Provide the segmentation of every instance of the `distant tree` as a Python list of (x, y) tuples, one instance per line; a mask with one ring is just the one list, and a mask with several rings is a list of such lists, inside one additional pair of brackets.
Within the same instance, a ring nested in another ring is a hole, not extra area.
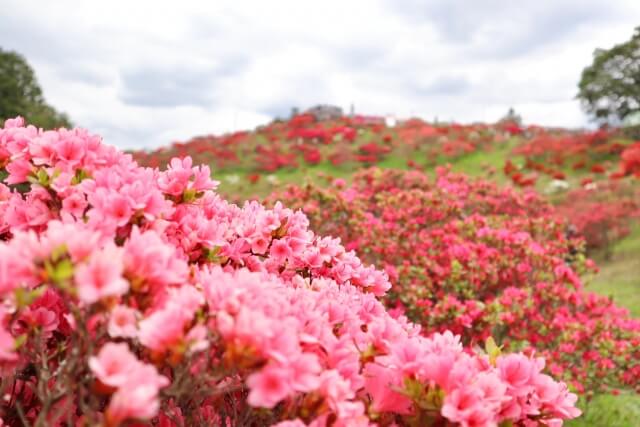
[(595, 49), (593, 56), (593, 63), (583, 70), (579, 84), (579, 91), (577, 98), (581, 101), (583, 108), (599, 122), (616, 125), (621, 123), (624, 118), (630, 114), (640, 110), (640, 27), (636, 27), (632, 39), (608, 49)]
[(67, 115), (59, 112), (46, 103), (33, 70), (24, 58), (16, 52), (6, 51), (0, 48), (0, 126), (5, 119), (20, 116), (24, 117), (28, 123), (40, 127), (47, 128), (72, 127)]

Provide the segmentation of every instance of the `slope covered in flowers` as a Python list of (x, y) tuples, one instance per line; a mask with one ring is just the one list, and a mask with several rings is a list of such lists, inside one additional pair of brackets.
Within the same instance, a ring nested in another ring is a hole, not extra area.
[(505, 172), (516, 185), (532, 186), (542, 175), (564, 180), (571, 171), (578, 171), (584, 174), (607, 175), (617, 178), (629, 175), (640, 176), (640, 145), (627, 140), (623, 133), (616, 129), (586, 130), (550, 129), (537, 126), (523, 126), (507, 120), (492, 124), (429, 123), (417, 118), (387, 124), (382, 117), (350, 116), (321, 121), (308, 114), (301, 114), (286, 120), (278, 120), (250, 131), (243, 131), (222, 135), (199, 136), (184, 142), (175, 142), (169, 146), (147, 151), (134, 151), (134, 159), (144, 166), (164, 166), (175, 156), (192, 156), (197, 163), (214, 164), (219, 171), (245, 172), (259, 180), (259, 174), (307, 167), (324, 163), (337, 167), (346, 163), (350, 168), (379, 164), (400, 157), (409, 167), (432, 165), (441, 160), (450, 161), (483, 151), (490, 151), (508, 143), (511, 139), (518, 142), (513, 148), (512, 157), (524, 158), (523, 164), (508, 166)]
[(238, 200), (267, 195), (280, 187), (279, 182), (321, 181), (328, 176), (348, 178), (354, 170), (373, 165), (385, 168), (430, 170), (439, 165), (451, 163), (454, 169), (472, 175), (483, 175), (499, 182), (508, 181), (517, 187), (532, 188), (552, 194), (552, 200), (572, 222), (576, 232), (585, 237), (589, 252), (610, 251), (614, 242), (627, 235), (631, 225), (640, 218), (640, 195), (636, 179), (640, 177), (640, 143), (629, 140), (621, 129), (580, 130), (552, 129), (536, 126), (525, 126), (506, 120), (493, 124), (428, 123), (419, 119), (402, 120), (390, 127), (383, 118), (358, 116), (319, 121), (309, 114), (302, 114), (285, 121), (276, 121), (253, 130), (218, 136), (204, 136), (151, 151), (134, 151), (134, 159), (146, 166), (164, 166), (175, 156), (192, 156), (196, 162), (214, 165), (219, 176), (225, 183), (222, 189), (229, 197)]
[(545, 359), (519, 353), (503, 353), (488, 340), (487, 352), (465, 348), (450, 331), (430, 333), (396, 315), (390, 315), (378, 299), (391, 287), (386, 273), (364, 264), (335, 239), (314, 234), (305, 215), (277, 204), (270, 210), (253, 201), (239, 208), (218, 197), (207, 166), (193, 166), (190, 158), (172, 160), (166, 171), (144, 168), (84, 130), (42, 131), (14, 118), (0, 132), (0, 296), (2, 300), (0, 331), (0, 363), (2, 370), (0, 416), (6, 425), (121, 425), (135, 420), (152, 425), (269, 425), (292, 426), (437, 425), (489, 426), (518, 424), (556, 426), (580, 413), (575, 407), (576, 396), (544, 372)]
[(363, 258), (388, 272), (394, 285), (383, 300), (391, 310), (406, 315), (429, 331), (448, 329), (462, 336), (463, 344), (474, 345), (492, 336), (507, 349), (532, 348), (547, 358), (550, 371), (573, 384), (578, 390), (591, 392), (620, 387), (637, 388), (640, 383), (640, 320), (631, 318), (628, 312), (608, 299), (585, 291), (579, 275), (596, 267), (583, 254), (584, 242), (556, 212), (554, 208), (533, 192), (522, 193), (482, 180), (472, 180), (442, 168), (433, 180), (421, 172), (371, 169), (357, 172), (350, 187), (339, 181), (327, 189), (316, 186), (292, 187), (271, 197), (307, 212), (313, 230), (342, 237), (347, 248), (357, 250)]
[[(261, 176), (281, 171), (288, 171), (323, 165), (336, 169), (350, 169), (401, 159), (403, 164), (410, 159), (409, 165), (432, 163), (434, 159), (450, 160), (491, 147), (495, 143), (505, 142), (508, 137), (522, 133), (524, 129), (509, 123), (492, 125), (482, 124), (465, 125), (457, 124), (433, 125), (417, 119), (403, 121), (394, 126), (387, 126), (383, 118), (358, 116), (321, 121), (308, 114), (302, 114), (285, 121), (276, 121), (251, 131), (243, 131), (222, 135), (211, 135), (196, 137), (184, 142), (175, 142), (169, 146), (147, 151), (136, 151), (131, 154), (141, 165), (160, 166), (167, 164), (172, 157), (190, 155), (198, 162), (215, 165), (220, 172), (245, 173), (253, 180), (259, 180)], [(539, 133), (538, 128), (531, 128), (531, 132)]]

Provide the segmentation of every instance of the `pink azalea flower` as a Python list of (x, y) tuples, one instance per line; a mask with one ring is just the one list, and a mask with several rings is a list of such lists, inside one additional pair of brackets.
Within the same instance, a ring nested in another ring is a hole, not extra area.
[(400, 371), (395, 371), (374, 363), (368, 363), (365, 368), (365, 388), (372, 397), (372, 408), (377, 412), (395, 412), (401, 414), (409, 414), (412, 404), (411, 399), (395, 390), (402, 390), (403, 386), (403, 378)]
[(508, 384), (511, 392), (518, 396), (525, 394), (529, 391), (529, 383), (535, 373), (535, 366), (531, 359), (521, 354), (510, 354), (508, 355), (497, 357), (496, 365), (500, 373), (502, 380)]
[(542, 375), (537, 375), (534, 381), (537, 397), (542, 403), (551, 402), (557, 400), (562, 390), (560, 384), (547, 375), (541, 374)]
[(473, 386), (468, 386), (458, 389), (456, 389), (446, 395), (444, 403), (441, 411), (442, 415), (451, 421), (460, 423), (464, 423), (469, 418), (477, 411), (482, 410), (481, 392)]
[(160, 406), (158, 398), (158, 390), (152, 386), (134, 386), (132, 387), (124, 387), (118, 390), (113, 396), (108, 406), (106, 416), (109, 421), (110, 425), (120, 425), (123, 421), (128, 419), (137, 420), (147, 420), (153, 418), (157, 413)]
[[(18, 356), (15, 352), (15, 344), (13, 336), (0, 324), (0, 362), (12, 362), (17, 360)], [(0, 311), (0, 319), (4, 318), (4, 313)]]
[(175, 248), (161, 239), (160, 233), (150, 230), (141, 233), (138, 227), (134, 227), (128, 240), (124, 246), (124, 262), (126, 275), (134, 280), (148, 285), (154, 293), (158, 287), (179, 283), (184, 280), (188, 273), (188, 268), (185, 262), (177, 257)]
[(267, 251), (269, 243), (268, 239), (262, 236), (259, 236), (251, 240), (251, 249), (253, 253), (258, 254), (263, 254)]
[(274, 425), (273, 427), (307, 427), (307, 425), (303, 421), (299, 419), (294, 419), (296, 420), (292, 420), (282, 421)]
[(117, 388), (125, 385), (130, 379), (132, 374), (138, 367), (139, 362), (133, 353), (131, 353), (127, 344), (123, 343), (107, 343), (102, 347), (97, 356), (93, 356), (89, 358), (89, 366), (92, 372), (100, 382), (106, 385)]
[(77, 286), (78, 296), (83, 303), (91, 304), (105, 297), (124, 295), (129, 289), (129, 283), (121, 276), (123, 270), (122, 255), (122, 251), (114, 245), (109, 245), (102, 250), (94, 253), (86, 264), (82, 264), (77, 267), (75, 274), (75, 279)]
[(108, 332), (111, 337), (135, 338), (137, 334), (137, 311), (126, 306), (118, 305), (111, 311), (108, 324)]
[(247, 400), (249, 404), (256, 407), (273, 408), (279, 402), (289, 395), (292, 391), (288, 380), (290, 372), (283, 368), (269, 365), (260, 371), (251, 375), (247, 379), (247, 384), (250, 388), (250, 392)]
[(24, 126), (25, 122), (23, 117), (19, 116), (16, 116), (18, 117), (6, 119), (4, 123), (4, 127), (7, 129), (12, 128), (19, 128)]
[(21, 321), (33, 327), (40, 329), (44, 337), (50, 337), (53, 331), (57, 329), (59, 324), (58, 318), (55, 312), (43, 307), (28, 307), (20, 316)]
[(118, 194), (112, 194), (108, 199), (104, 211), (105, 214), (108, 219), (113, 221), (118, 226), (123, 226), (127, 224), (131, 218), (133, 212), (128, 199)]
[(123, 421), (128, 419), (147, 420), (156, 416), (160, 405), (158, 397), (159, 389), (166, 386), (170, 383), (167, 378), (158, 374), (156, 370), (153, 366), (141, 363), (138, 363), (131, 375), (128, 382), (120, 388), (117, 391), (113, 396), (107, 409), (106, 416), (110, 423), (117, 425)]
[(289, 363), (289, 366), (291, 370), (290, 379), (291, 386), (294, 390), (302, 392), (308, 392), (318, 387), (320, 383), (319, 373), (320, 373), (322, 369), (316, 355), (306, 353), (301, 355)]
[(138, 337), (141, 343), (146, 347), (155, 351), (163, 351), (180, 342), (184, 337), (186, 323), (189, 319), (178, 305), (170, 305), (170, 306), (154, 312), (139, 323)]
[(71, 135), (57, 142), (54, 146), (57, 155), (67, 168), (72, 168), (80, 164), (85, 154), (85, 144), (83, 140), (76, 136)]
[(9, 172), (9, 176), (5, 179), (5, 183), (11, 185), (26, 182), (29, 175), (35, 169), (32, 164), (28, 161), (23, 159), (17, 159), (8, 164), (6, 167), (7, 172)]
[(64, 199), (63, 198), (62, 207), (63, 212), (68, 213), (72, 215), (78, 219), (82, 218), (84, 212), (88, 205), (85, 196), (80, 192), (74, 192)]
[(287, 243), (281, 240), (275, 240), (272, 244), (269, 252), (270, 256), (278, 260), (283, 260), (292, 255), (291, 249)]

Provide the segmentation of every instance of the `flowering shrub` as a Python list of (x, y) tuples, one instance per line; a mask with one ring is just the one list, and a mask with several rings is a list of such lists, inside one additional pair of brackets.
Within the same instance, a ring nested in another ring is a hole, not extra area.
[(626, 181), (601, 180), (595, 183), (587, 181), (585, 186), (568, 192), (558, 205), (558, 211), (569, 219), (576, 232), (584, 237), (588, 249), (603, 249), (605, 253), (609, 252), (611, 244), (629, 234), (631, 224), (640, 217), (640, 190), (636, 184)]
[(552, 176), (558, 172), (557, 168), (561, 167), (571, 161), (574, 169), (594, 168), (599, 170), (604, 167), (597, 162), (618, 156), (625, 147), (615, 140), (612, 132), (605, 130), (599, 130), (591, 132), (549, 131), (542, 130), (538, 132), (531, 138), (518, 145), (514, 150), (514, 154), (525, 156), (527, 161), (525, 168), (532, 169)]
[(190, 158), (171, 160), (167, 170), (141, 168), (129, 156), (101, 143), (100, 139), (82, 130), (41, 131), (14, 118), (0, 132), (0, 163), (5, 180), (0, 186), (0, 320), (0, 366), (2, 372), (0, 416), (6, 425), (117, 425), (145, 422), (149, 425), (251, 425), (308, 426), (425, 425), (489, 426), (518, 424), (555, 426), (581, 413), (575, 408), (576, 396), (543, 372), (544, 359), (521, 353), (504, 353), (489, 339), (485, 351), (466, 348), (450, 331), (421, 335), (420, 328), (401, 316), (391, 316), (377, 299), (391, 286), (385, 273), (365, 265), (336, 239), (318, 236), (308, 229), (307, 217), (277, 204), (270, 210), (253, 201), (239, 208), (218, 197), (207, 166), (194, 167)]
[(628, 147), (622, 152), (621, 156), (621, 160), (620, 164), (621, 174), (625, 175), (629, 175), (633, 174), (637, 177), (640, 177), (640, 141), (638, 141)]
[(492, 336), (507, 349), (533, 349), (548, 358), (551, 372), (571, 382), (579, 390), (595, 390), (628, 385), (636, 388), (640, 381), (640, 322), (606, 298), (585, 292), (578, 274), (595, 267), (582, 254), (582, 241), (574, 237), (563, 221), (558, 219), (553, 208), (532, 192), (520, 193), (480, 180), (473, 181), (440, 168), (434, 181), (422, 173), (372, 169), (356, 173), (351, 188), (336, 187), (326, 190), (313, 187), (292, 187), (272, 198), (303, 209), (317, 232), (340, 236), (348, 249), (356, 249), (361, 256), (389, 273), (393, 286), (383, 300), (393, 313), (402, 313), (423, 326), (425, 332), (449, 330), (461, 335), (464, 344), (474, 345)]

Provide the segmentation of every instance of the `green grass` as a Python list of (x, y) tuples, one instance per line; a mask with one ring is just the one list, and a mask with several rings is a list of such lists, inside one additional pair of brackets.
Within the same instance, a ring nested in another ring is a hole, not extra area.
[(479, 150), (468, 155), (461, 157), (452, 163), (452, 170), (474, 176), (485, 176), (487, 173), (487, 168), (494, 168), (496, 172), (492, 179), (502, 182), (506, 182), (506, 178), (502, 172), (502, 169), (512, 150), (517, 144), (517, 140), (510, 140), (498, 146), (495, 146), (488, 150)]
[[(213, 167), (215, 179), (220, 180), (221, 184), (219, 188), (220, 193), (234, 200), (239, 200), (266, 196), (272, 192), (292, 183), (301, 184), (308, 181), (322, 184), (326, 182), (325, 177), (343, 178), (349, 181), (352, 174), (364, 166), (359, 163), (347, 163), (337, 166), (325, 161), (317, 165), (310, 166), (301, 161), (300, 167), (281, 169), (273, 173), (260, 173), (260, 180), (252, 185), (247, 178), (252, 173), (248, 163), (243, 163), (232, 170), (217, 170)], [(424, 168), (427, 173), (432, 172), (437, 165), (450, 164), (454, 171), (478, 177), (482, 176), (490, 178), (505, 184), (508, 180), (501, 171), (504, 164), (513, 149), (518, 143), (518, 139), (512, 139), (498, 145), (490, 145), (478, 151), (458, 157), (452, 157), (440, 156), (436, 158), (431, 158), (423, 151), (408, 151), (402, 147), (396, 147), (381, 161), (374, 166), (385, 169), (408, 169), (407, 161), (409, 158)], [(372, 135), (364, 134), (359, 137), (363, 141)], [(492, 175), (487, 174), (490, 168), (496, 169), (496, 173)], [(255, 144), (268, 143), (258, 139)]]
[(580, 406), (584, 413), (579, 418), (569, 421), (565, 425), (569, 427), (637, 427), (640, 423), (640, 396), (634, 393), (626, 392), (617, 396), (611, 395), (597, 395), (589, 402), (580, 402)]
[(607, 296), (611, 296), (618, 305), (628, 308), (634, 317), (640, 317), (640, 224), (636, 224), (629, 236), (616, 243), (613, 248), (611, 258), (607, 260), (595, 258), (601, 270), (587, 286), (588, 290)]
[[(242, 171), (215, 174), (214, 178), (222, 182), (219, 189), (221, 194), (229, 197), (243, 199), (264, 197), (277, 190), (282, 189), (289, 184), (296, 184), (301, 185), (307, 182), (323, 183), (327, 181), (323, 177), (345, 178), (347, 181), (356, 169), (354, 165), (345, 165), (335, 166), (328, 162), (323, 162), (319, 164), (311, 166), (306, 165), (295, 169), (291, 168), (281, 169), (272, 173), (260, 173), (260, 178), (257, 183), (251, 184), (248, 180), (249, 173)], [(234, 182), (229, 179), (238, 179)]]

